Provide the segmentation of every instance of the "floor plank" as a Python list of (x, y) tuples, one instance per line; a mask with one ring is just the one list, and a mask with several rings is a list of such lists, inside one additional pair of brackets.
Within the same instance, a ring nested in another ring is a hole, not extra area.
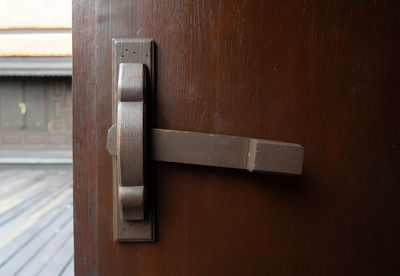
[(74, 258), (71, 258), (71, 259), (66, 268), (61, 275), (64, 276), (70, 276), (74, 275)]
[(26, 167), (22, 168), (0, 168), (0, 275), (73, 275), (73, 231), (72, 208), (72, 169), (55, 168)]
[(1, 187), (5, 186), (9, 186), (9, 182), (13, 180), (20, 180), (18, 179), (26, 180), (26, 179), (31, 171), (32, 170), (20, 169), (10, 169), (12, 170), (1, 169), (0, 172), (3, 172), (4, 177), (1, 177), (0, 186)]
[[(67, 267), (73, 256), (72, 252), (73, 250), (73, 236), (71, 235), (68, 240), (64, 243), (62, 247), (53, 257), (48, 264), (40, 273), (40, 275), (62, 275), (62, 274)], [(67, 262), (65, 256), (69, 256)]]
[(40, 193), (36, 195), (29, 200), (24, 202), (17, 206), (12, 210), (0, 216), (0, 230), (3, 225), (7, 223), (9, 224), (18, 219), (23, 218), (27, 216), (34, 211), (47, 203), (51, 199), (55, 197), (64, 190), (70, 185), (70, 180), (61, 180), (60, 182), (55, 184), (56, 185), (51, 185), (45, 193)]
[[(50, 179), (46, 179), (41, 182), (40, 186), (36, 185), (32, 186), (33, 189), (26, 189), (24, 193), (17, 193), (18, 196), (4, 201), (0, 201), (0, 215), (4, 214), (5, 215), (11, 212), (15, 212), (16, 208), (22, 205), (26, 202), (34, 201), (35, 205), (34, 207), (30, 208), (28, 212), (32, 212), (33, 211), (43, 204), (47, 205), (48, 201), (43, 202), (44, 200), (39, 202), (33, 199), (45, 195), (52, 190), (52, 186), (56, 184)], [(13, 229), (15, 229), (16, 225), (21, 225), (22, 227), (26, 227), (27, 223), (31, 220), (29, 216), (18, 216), (14, 215), (14, 220), (9, 221), (6, 225), (2, 225), (0, 229), (0, 249), (2, 245), (1, 241), (1, 237), (5, 235)], [(59, 191), (61, 195), (65, 191), (63, 190)], [(70, 186), (69, 189), (73, 189)]]
[[(61, 228), (72, 218), (69, 213), (64, 210), (57, 216), (58, 217), (45, 227), (41, 232), (36, 235), (13, 255), (4, 266), (0, 268), (0, 275), (14, 275), (26, 265), (28, 264), (30, 260), (34, 258), (37, 253), (46, 245), (57, 232)], [(50, 274), (53, 275), (59, 275), (57, 274)]]
[[(32, 185), (35, 185), (31, 183), (37, 183), (41, 180), (45, 178), (46, 176), (45, 172), (37, 171), (32, 171), (28, 173), (28, 174), (17, 180), (15, 177), (9, 179), (7, 185), (4, 185), (1, 187), (0, 200), (14, 195), (22, 191)], [(31, 179), (31, 182), (26, 181), (27, 178)]]
[(64, 206), (60, 206), (49, 213), (43, 217), (36, 223), (26, 231), (21, 234), (10, 242), (9, 242), (4, 246), (0, 248), (0, 269), (10, 261), (14, 255), (15, 255), (27, 245), (35, 236), (40, 234), (41, 232), (45, 230), (48, 225), (59, 216)]
[[(65, 225), (57, 232), (55, 234), (35, 256), (23, 267), (21, 269), (19, 272), (20, 275), (34, 275), (38, 274), (50, 262), (52, 258), (71, 237), (73, 225), (72, 216), (68, 221), (66, 225)], [(69, 261), (68, 259), (65, 264), (68, 265)]]

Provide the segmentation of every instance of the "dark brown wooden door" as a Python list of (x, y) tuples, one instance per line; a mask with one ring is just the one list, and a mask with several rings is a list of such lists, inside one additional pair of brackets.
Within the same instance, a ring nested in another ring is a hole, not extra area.
[[(209, 0), (205, 1), (158, 0), (93, 1), (75, 0), (73, 21), (74, 173), (75, 266), (77, 275), (399, 275), (400, 217), (398, 198), (400, 191), (400, 129), (398, 121), (400, 117), (400, 1), (258, 1)], [(106, 150), (106, 133), (111, 124), (111, 39), (123, 37), (154, 38), (156, 43), (156, 114), (155, 127), (261, 138), (299, 143), (305, 147), (304, 172), (300, 177), (252, 174), (243, 171), (174, 164), (152, 163), (151, 171), (155, 178), (157, 194), (157, 242), (120, 244), (113, 241), (112, 228), (112, 172), (111, 159)]]

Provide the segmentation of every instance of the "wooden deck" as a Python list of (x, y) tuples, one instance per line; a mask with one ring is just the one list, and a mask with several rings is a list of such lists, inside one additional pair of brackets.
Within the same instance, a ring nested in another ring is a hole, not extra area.
[(0, 168), (0, 275), (73, 275), (73, 228), (72, 205), (72, 170), (67, 168), (43, 168), (39, 167), (28, 168)]

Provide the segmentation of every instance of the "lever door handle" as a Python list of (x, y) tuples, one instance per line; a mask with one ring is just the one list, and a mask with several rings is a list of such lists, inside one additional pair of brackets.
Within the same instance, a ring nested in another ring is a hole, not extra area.
[[(114, 219), (114, 228), (116, 240), (124, 241), (141, 240), (154, 240), (154, 214), (150, 213), (146, 216), (145, 210), (147, 198), (146, 194), (147, 188), (145, 170), (146, 159), (159, 161), (243, 169), (253, 172), (261, 172), (297, 175), (302, 173), (304, 149), (301, 145), (290, 143), (250, 138), (203, 133), (161, 129), (154, 128), (147, 132), (145, 118), (146, 110), (147, 84), (153, 85), (152, 80), (154, 76), (147, 77), (147, 71), (151, 76), (153, 68), (153, 41), (140, 39), (115, 39), (113, 47), (113, 65), (115, 88), (117, 94), (115, 122), (109, 130), (107, 138), (107, 148), (111, 156), (116, 157), (116, 162), (114, 167), (116, 186), (118, 217)], [(146, 141), (151, 141), (149, 153), (146, 152)], [(129, 53), (133, 53), (130, 58), (125, 58)], [(146, 137), (146, 133), (150, 133), (151, 137)]]
[[(159, 161), (200, 165), (220, 167), (240, 169), (244, 169), (253, 172), (275, 173), (293, 175), (300, 175), (302, 172), (303, 156), (304, 150), (302, 146), (297, 144), (250, 138), (193, 132), (162, 129), (153, 128), (151, 132), (152, 137), (151, 160)], [(108, 143), (107, 147), (110, 155), (117, 156), (117, 150), (114, 142), (117, 138), (116, 126), (114, 124), (110, 129), (108, 135)]]

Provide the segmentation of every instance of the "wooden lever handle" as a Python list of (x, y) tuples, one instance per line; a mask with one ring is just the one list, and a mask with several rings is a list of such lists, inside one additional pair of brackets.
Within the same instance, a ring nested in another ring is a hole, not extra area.
[(300, 175), (302, 171), (304, 149), (301, 145), (289, 143), (241, 137), (192, 132), (160, 129), (152, 129), (152, 160), (181, 163), (240, 169), (245, 169), (251, 172), (264, 172)]
[[(299, 175), (302, 173), (304, 150), (302, 146), (297, 144), (250, 138), (183, 131), (160, 129), (152, 129), (152, 138), (151, 159), (157, 161), (191, 164), (221, 167), (241, 169), (245, 169), (251, 172), (260, 172)], [(111, 155), (115, 155), (115, 141), (115, 127), (111, 127), (108, 136), (108, 143), (107, 147)]]

